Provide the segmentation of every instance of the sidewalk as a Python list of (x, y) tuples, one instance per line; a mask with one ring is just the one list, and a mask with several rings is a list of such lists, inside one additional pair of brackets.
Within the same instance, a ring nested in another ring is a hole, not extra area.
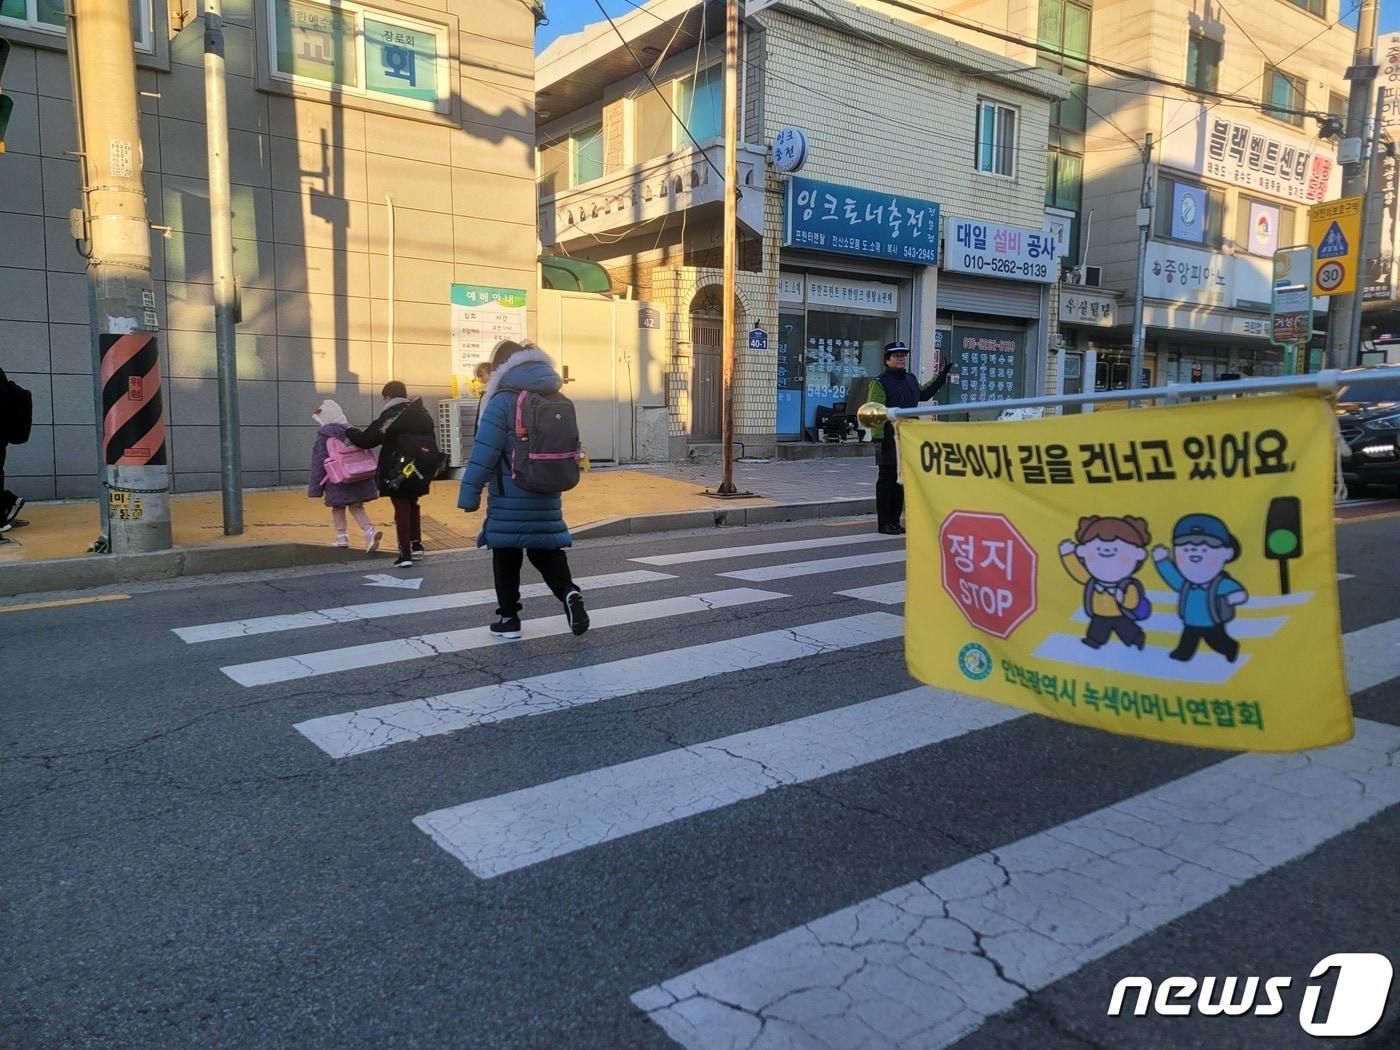
[[(220, 493), (176, 494), (170, 503), (175, 548), (183, 557), (169, 554), (111, 556), (86, 553), (100, 531), (98, 502), (27, 503), (20, 517), (30, 523), (3, 534), (11, 543), (0, 545), (0, 595), (98, 585), (102, 582), (324, 562), (364, 560), (361, 537), (353, 534), (350, 552), (334, 550), (329, 510), (299, 489), (253, 490), (244, 493), (244, 535), (223, 536)], [(719, 500), (702, 494), (719, 486), (722, 476), (720, 464), (682, 464), (593, 469), (564, 500), (566, 519), (577, 538), (716, 524), (744, 524), (747, 508), (768, 508), (764, 520), (780, 520), (787, 515), (813, 517), (834, 513), (865, 513), (873, 506), (874, 469), (866, 459), (734, 464), (734, 478), (738, 489), (755, 493), (752, 498)], [(456, 509), (458, 482), (438, 482), (423, 503), (423, 539), (429, 551), (474, 547), (483, 512), (468, 514)], [(381, 561), (394, 552), (391, 504), (386, 498), (367, 505), (371, 517), (386, 533)], [(126, 572), (108, 564), (96, 574), (97, 563), (130, 562)]]

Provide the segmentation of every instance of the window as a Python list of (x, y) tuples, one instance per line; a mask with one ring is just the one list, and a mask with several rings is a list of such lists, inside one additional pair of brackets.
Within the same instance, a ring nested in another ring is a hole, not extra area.
[[(702, 143), (709, 139), (723, 136), (723, 100), (724, 88), (723, 65), (716, 65), (700, 72), (698, 77), (686, 77), (678, 82), (677, 111), (681, 119), (686, 122), (694, 139)], [(675, 144), (677, 148), (691, 145), (684, 129), (678, 127)]]
[(568, 188), (571, 184), (571, 140), (566, 138), (552, 143), (541, 145), (538, 150), (538, 184), (540, 197), (550, 197)]
[[(1337, 117), (1345, 122), (1347, 115), (1349, 104), (1347, 96), (1334, 92), (1329, 92), (1329, 97), (1327, 111), (1329, 115)], [(1389, 104), (1386, 109), (1390, 109)]]
[(1047, 181), (1045, 199), (1045, 206), (1078, 212), (1081, 202), (1083, 159), (1080, 155), (1051, 150), (1047, 158)]
[(1189, 39), (1187, 56), (1186, 81), (1194, 90), (1202, 92), (1214, 92), (1218, 90), (1218, 75), (1222, 52), (1221, 42), (1200, 34), (1192, 34)]
[(267, 0), (272, 35), (271, 74), (276, 79), (415, 107), (444, 111), (448, 105), (447, 85), (448, 34), (446, 28), (346, 3), (325, 4), (306, 0)]
[(1251, 198), (1241, 194), (1236, 209), (1235, 250), (1271, 259), (1279, 247), (1292, 245), (1294, 241), (1294, 209), (1272, 201)]
[[(50, 0), (0, 0), (0, 28), (10, 25), (60, 35), (66, 35), (65, 3)], [(130, 0), (133, 32), (136, 49), (146, 53), (153, 53), (153, 43), (151, 30), (152, 20), (150, 0)]]
[[(634, 98), (631, 103), (633, 162), (639, 163), (668, 154), (674, 149), (674, 120), (664, 98), (649, 87)], [(660, 88), (670, 94), (672, 90), (671, 84), (663, 84)]]
[(1294, 5), (1319, 17), (1325, 17), (1325, 0), (1287, 0)]
[(1305, 107), (1306, 98), (1305, 83), (1302, 78), (1291, 76), (1275, 68), (1266, 66), (1263, 82), (1263, 94), (1264, 112), (1271, 117), (1301, 127), (1304, 123), (1304, 117), (1301, 112)]
[(1210, 249), (1219, 249), (1223, 243), (1224, 191), (1164, 176), (1159, 179), (1156, 195), (1157, 204), (1154, 216), (1154, 235), (1158, 238)]
[(574, 167), (573, 184), (577, 185), (603, 177), (604, 171), (604, 139), (601, 125), (595, 125), (574, 134), (571, 139), (573, 145)]
[(976, 141), (976, 169), (981, 172), (1013, 178), (1015, 172), (1016, 137), (1018, 113), (1015, 109), (990, 101), (984, 100), (979, 102)]

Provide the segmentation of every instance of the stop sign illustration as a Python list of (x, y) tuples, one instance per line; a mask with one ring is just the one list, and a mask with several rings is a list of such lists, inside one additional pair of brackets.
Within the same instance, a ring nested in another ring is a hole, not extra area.
[(942, 585), (973, 627), (999, 638), (1006, 639), (1037, 607), (1037, 554), (1008, 519), (1001, 514), (955, 511), (944, 520), (939, 533)]

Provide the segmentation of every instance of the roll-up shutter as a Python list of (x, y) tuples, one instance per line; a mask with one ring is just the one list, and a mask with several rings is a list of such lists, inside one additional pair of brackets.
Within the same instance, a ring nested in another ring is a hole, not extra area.
[(977, 313), (987, 315), (1034, 319), (1040, 316), (1041, 293), (1044, 285), (1028, 282), (998, 280), (940, 272), (937, 287), (937, 308), (941, 311)]

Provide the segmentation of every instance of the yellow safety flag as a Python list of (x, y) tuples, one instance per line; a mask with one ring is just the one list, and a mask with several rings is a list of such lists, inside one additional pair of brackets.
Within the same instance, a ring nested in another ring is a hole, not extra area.
[(1333, 515), (1334, 424), (1328, 403), (1318, 396), (1290, 394), (1012, 422), (955, 423), (901, 419), (897, 431), (908, 510), (906, 657), (911, 674), (927, 683), (1106, 731), (1195, 746), (1250, 751), (1294, 751), (1345, 742), (1354, 732), (1342, 654)]

